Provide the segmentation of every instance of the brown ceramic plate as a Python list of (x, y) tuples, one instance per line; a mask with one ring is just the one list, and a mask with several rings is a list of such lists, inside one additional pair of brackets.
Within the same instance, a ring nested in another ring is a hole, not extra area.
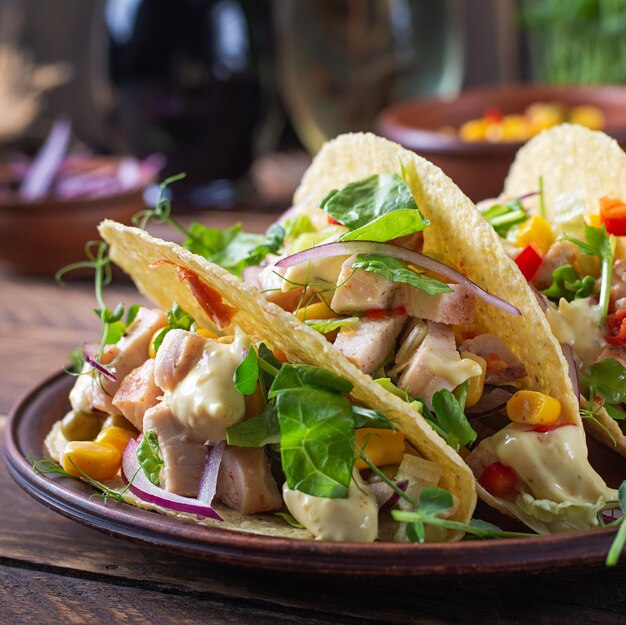
[[(209, 528), (180, 521), (112, 501), (105, 504), (97, 498), (89, 498), (94, 492), (83, 483), (59, 476), (36, 476), (27, 459), (31, 453), (36, 457), (43, 457), (43, 441), (50, 428), (69, 408), (67, 397), (73, 381), (67, 375), (59, 373), (40, 384), (26, 395), (14, 408), (7, 424), (4, 451), (10, 473), (19, 485), (37, 500), (63, 515), (108, 534), (135, 542), (153, 545), (171, 552), (244, 568), (316, 575), (416, 576), (486, 574), (509, 572), (536, 572), (550, 569), (601, 566), (616, 531), (609, 529), (575, 532), (545, 537), (420, 545), (393, 543), (364, 544), (305, 541), (268, 537)], [(610, 469), (624, 475), (625, 462), (615, 458)]]

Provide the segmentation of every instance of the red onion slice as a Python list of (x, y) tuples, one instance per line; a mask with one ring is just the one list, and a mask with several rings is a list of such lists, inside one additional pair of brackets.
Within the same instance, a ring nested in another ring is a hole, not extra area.
[(221, 521), (223, 520), (215, 510), (199, 500), (170, 493), (156, 486), (149, 481), (142, 470), (136, 455), (138, 440), (131, 439), (127, 445), (122, 460), (121, 474), (125, 485), (130, 483), (129, 490), (138, 497), (146, 502), (179, 512), (194, 514), (202, 518), (210, 518)]
[(520, 317), (521, 313), (518, 308), (496, 296), (492, 295), (452, 268), (423, 254), (391, 244), (366, 241), (349, 241), (323, 244), (287, 257), (280, 260), (276, 263), (276, 267), (285, 268), (322, 258), (332, 256), (349, 256), (355, 254), (374, 254), (393, 257), (433, 271), (458, 283), (463, 284), (466, 288), (484, 301), (504, 311)]
[[(368, 485), (377, 502), (379, 509), (379, 511), (384, 512), (391, 510), (399, 501), (400, 495), (386, 483), (381, 481), (382, 482), (375, 482)], [(398, 488), (405, 493), (409, 483), (408, 480), (402, 480), (395, 483)]]
[(198, 500), (206, 505), (211, 506), (216, 493), (218, 476), (226, 441), (221, 441), (209, 448), (201, 477), (199, 487)]
[(36, 201), (46, 196), (50, 188), (55, 175), (62, 162), (68, 146), (71, 133), (71, 122), (66, 119), (61, 119), (54, 122), (52, 129), (29, 169), (26, 173), (19, 190), (20, 197), (27, 201)]
[(579, 403), (580, 403), (580, 385), (577, 365), (575, 360), (573, 347), (568, 344), (561, 344), (562, 351), (568, 365), (568, 371), (574, 392)]
[[(82, 347), (83, 358), (86, 364), (93, 368), (112, 381), (117, 382), (117, 377), (108, 368), (97, 360), (95, 356), (94, 347), (95, 344), (89, 343), (84, 343)], [(97, 346), (95, 346), (96, 350)]]

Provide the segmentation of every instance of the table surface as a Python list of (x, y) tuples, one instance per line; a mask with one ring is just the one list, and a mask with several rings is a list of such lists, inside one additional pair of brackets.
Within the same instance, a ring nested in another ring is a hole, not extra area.
[[(80, 525), (53, 512), (33, 500), (13, 483), (0, 461), (0, 624), (14, 625), (58, 623), (95, 625), (117, 623), (147, 624), (288, 623), (312, 625), (319, 623), (541, 623), (626, 623), (626, 568), (560, 572), (548, 575), (502, 575), (485, 578), (368, 580), (310, 579), (232, 570), (124, 542)], [(0, 272), (0, 414), (6, 414), (19, 396), (38, 381), (63, 367), (72, 348), (97, 335), (99, 322), (92, 312), (94, 302), (91, 283), (71, 283), (63, 289), (50, 281), (31, 279)], [(138, 301), (130, 283), (111, 286), (107, 292), (108, 303)], [(267, 215), (247, 217), (248, 229), (262, 231), (272, 218)], [(208, 215), (210, 224), (223, 226), (240, 216), (232, 214)], [(7, 420), (0, 416), (0, 439)]]

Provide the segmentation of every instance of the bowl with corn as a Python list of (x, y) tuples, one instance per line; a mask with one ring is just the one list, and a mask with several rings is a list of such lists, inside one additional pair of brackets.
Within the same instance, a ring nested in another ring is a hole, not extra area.
[(555, 86), (538, 85), (509, 85), (469, 90), (452, 99), (408, 100), (390, 106), (381, 113), (378, 120), (378, 131), (384, 136), (418, 153), (442, 168), (463, 190), (474, 201), (496, 196), (500, 193), (506, 175), (518, 149), (530, 138), (543, 130), (564, 122), (575, 123), (594, 129), (602, 130), (626, 147), (626, 86)]

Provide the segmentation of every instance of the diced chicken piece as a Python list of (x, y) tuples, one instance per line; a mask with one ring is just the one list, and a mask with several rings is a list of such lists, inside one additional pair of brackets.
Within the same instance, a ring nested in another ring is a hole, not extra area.
[(161, 473), (160, 486), (169, 492), (179, 495), (197, 497), (200, 478), (204, 465), (207, 452), (206, 446), (198, 443), (189, 436), (185, 429), (173, 415), (168, 403), (163, 402), (147, 410), (144, 416), (143, 427), (144, 432), (154, 431), (157, 436), (161, 455), (164, 465)]
[(265, 299), (279, 306), (287, 311), (292, 312), (302, 303), (307, 296), (304, 295), (304, 287), (294, 285), (290, 285), (286, 291), (284, 288), (284, 279), (279, 275), (281, 270), (276, 268), (273, 263), (260, 269), (255, 278), (253, 283), (262, 293)]
[(391, 351), (406, 319), (405, 315), (392, 315), (377, 319), (362, 318), (353, 325), (343, 327), (337, 336), (334, 345), (339, 351), (364, 373), (371, 373), (381, 366)]
[(615, 262), (613, 269), (611, 284), (610, 294), (611, 310), (616, 311), (626, 309), (626, 259), (620, 259)]
[(282, 498), (275, 481), (271, 473), (269, 460), (263, 448), (242, 448), (226, 446), (223, 455), (218, 477), (216, 495), (224, 504), (244, 514), (251, 514), (278, 509), (282, 507)]
[(487, 364), (485, 383), (493, 385), (502, 385), (514, 380), (522, 378), (526, 376), (526, 368), (512, 353), (501, 340), (497, 336), (490, 334), (480, 334), (474, 338), (464, 341), (458, 348), (461, 353), (467, 351), (482, 357), (486, 360)]
[(120, 387), (124, 378), (134, 369), (143, 364), (148, 358), (149, 341), (157, 330), (167, 325), (166, 315), (163, 311), (150, 309), (141, 307), (135, 319), (124, 335), (115, 346), (117, 352), (111, 360), (104, 362), (111, 362), (110, 370), (116, 377), (115, 381), (102, 376), (100, 384), (94, 385), (93, 400), (93, 407), (104, 412), (119, 414), (119, 410), (113, 405), (112, 401), (115, 394)]
[(340, 314), (349, 314), (376, 309), (388, 309), (391, 305), (393, 295), (398, 285), (389, 281), (382, 276), (374, 273), (361, 270), (354, 270), (353, 265), (357, 257), (353, 255), (343, 263), (337, 282), (338, 287), (335, 291), (331, 303), (331, 308)]
[(596, 361), (597, 362), (602, 360), (611, 358), (616, 360), (626, 368), (626, 348), (621, 347), (616, 345), (610, 345), (601, 352)]
[(180, 329), (174, 329), (167, 333), (156, 355), (154, 375), (155, 383), (164, 391), (172, 391), (182, 379), (186, 377), (201, 356), (207, 342), (206, 338), (194, 332), (190, 332)]
[(408, 284), (401, 284), (394, 294), (391, 308), (404, 307), (409, 316), (422, 319), (443, 323), (447, 325), (473, 323), (475, 310), (475, 297), (465, 286), (456, 284), (450, 285), (453, 290), (452, 292), (431, 296)]
[(430, 409), (433, 394), (437, 391), (444, 388), (452, 391), (458, 384), (450, 380), (438, 370), (434, 372), (435, 365), (448, 362), (452, 365), (461, 361), (459, 354), (456, 349), (454, 333), (450, 328), (443, 324), (429, 321), (427, 325), (427, 334), (416, 351), (411, 356), (406, 367), (398, 381), (398, 386), (408, 392), (411, 397), (420, 397)]
[(550, 248), (544, 257), (543, 261), (539, 269), (531, 281), (533, 286), (539, 290), (547, 289), (552, 283), (552, 274), (554, 270), (564, 265), (573, 264), (577, 255), (577, 248), (575, 244), (567, 241), (556, 241)]
[(156, 384), (154, 379), (155, 359), (148, 359), (144, 364), (130, 372), (124, 379), (113, 399), (113, 405), (120, 410), (121, 414), (140, 431), (143, 429), (143, 420), (145, 412), (158, 404), (162, 395), (162, 391)]

